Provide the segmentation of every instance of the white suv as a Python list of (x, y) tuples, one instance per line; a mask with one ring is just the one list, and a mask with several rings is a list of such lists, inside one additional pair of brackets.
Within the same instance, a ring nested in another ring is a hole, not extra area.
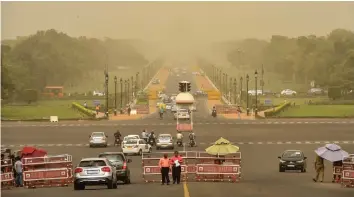
[(142, 153), (151, 153), (152, 151), (151, 145), (146, 142), (145, 140), (141, 139), (131, 139), (124, 143), (124, 144), (122, 147), (123, 152), (125, 155), (129, 154), (142, 155)]
[(116, 168), (110, 163), (108, 159), (104, 158), (85, 158), (80, 161), (80, 162), (77, 168), (75, 168), (74, 173), (74, 190), (84, 190), (85, 186), (92, 185), (107, 185), (108, 190), (109, 189), (116, 189), (117, 187), (117, 183)]

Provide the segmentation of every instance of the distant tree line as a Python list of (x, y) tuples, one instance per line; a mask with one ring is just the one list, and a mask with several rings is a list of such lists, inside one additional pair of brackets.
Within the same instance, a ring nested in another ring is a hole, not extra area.
[(342, 29), (336, 29), (329, 33), (329, 35), (320, 37), (313, 35), (294, 38), (278, 35), (273, 35), (270, 41), (259, 40), (255, 39), (248, 39), (237, 42), (228, 42), (218, 46), (227, 50), (227, 58), (231, 65), (243, 69), (246, 67), (260, 70), (262, 63), (266, 71), (278, 74), (285, 80), (290, 80), (295, 83), (304, 83), (308, 84), (313, 80), (322, 87), (340, 89), (341, 91), (354, 90), (354, 32)]
[(1, 48), (1, 85), (2, 99), (7, 99), (24, 91), (29, 89), (38, 91), (42, 91), (45, 86), (50, 85), (62, 85), (68, 81), (78, 81), (84, 79), (87, 72), (97, 71), (103, 74), (106, 63), (110, 68), (119, 66), (134, 67), (138, 67), (146, 65), (149, 62), (136, 50), (132, 44), (125, 40), (116, 40), (107, 38), (103, 40), (92, 38), (81, 37), (77, 38), (71, 37), (66, 34), (53, 30), (39, 31), (35, 34), (27, 37), (22, 37), (16, 40), (12, 40), (2, 41)]

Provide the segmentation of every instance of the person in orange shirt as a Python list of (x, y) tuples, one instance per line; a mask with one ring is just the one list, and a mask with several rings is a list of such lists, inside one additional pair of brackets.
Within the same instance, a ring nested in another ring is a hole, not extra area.
[(173, 184), (177, 183), (178, 184), (180, 183), (181, 171), (181, 166), (183, 162), (183, 160), (181, 156), (179, 155), (178, 151), (175, 151), (175, 153), (174, 157), (171, 158), (172, 171), (173, 183)]
[(159, 166), (161, 171), (162, 179), (162, 185), (164, 185), (166, 183), (168, 186), (170, 182), (169, 176), (169, 173), (171, 164), (170, 163), (170, 159), (169, 159), (167, 154), (164, 154), (163, 158), (161, 158), (159, 162)]

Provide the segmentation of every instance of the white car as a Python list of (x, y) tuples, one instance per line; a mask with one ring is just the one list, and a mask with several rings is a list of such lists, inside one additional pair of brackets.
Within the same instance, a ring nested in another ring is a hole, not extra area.
[(281, 95), (286, 96), (294, 96), (298, 93), (297, 92), (289, 89), (284, 89), (286, 90), (281, 91)]
[(190, 115), (187, 109), (181, 109), (179, 110), (174, 114), (174, 118), (175, 120), (180, 119), (188, 119), (188, 120), (190, 119)]
[(104, 96), (104, 93), (97, 91), (93, 91), (93, 96)]
[[(256, 95), (256, 90), (249, 90), (248, 93), (249, 95), (254, 96)], [(262, 90), (257, 90), (257, 95), (262, 95)]]
[(125, 145), (123, 144), (130, 140), (135, 139), (140, 139), (140, 136), (138, 135), (127, 135), (129, 136), (125, 136), (123, 139), (122, 146)]
[(128, 140), (122, 147), (123, 153), (127, 155), (128, 154), (142, 155), (142, 153), (150, 153), (152, 152), (152, 148), (150, 144), (148, 144), (145, 140), (141, 139), (130, 139), (132, 140)]
[(172, 109), (172, 105), (173, 104), (169, 103), (167, 104), (166, 105), (166, 110), (171, 110)]
[(102, 146), (107, 147), (108, 145), (108, 139), (107, 141), (108, 136), (106, 136), (104, 132), (93, 132), (89, 137), (89, 146), (91, 147), (98, 146)]
[(178, 106), (174, 105), (171, 107), (171, 112), (174, 113), (178, 112), (177, 111), (177, 107)]

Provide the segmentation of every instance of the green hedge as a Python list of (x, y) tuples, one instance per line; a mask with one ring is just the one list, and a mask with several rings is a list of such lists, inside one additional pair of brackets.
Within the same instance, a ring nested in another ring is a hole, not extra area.
[(73, 108), (88, 116), (92, 118), (95, 118), (96, 117), (96, 113), (93, 111), (89, 109), (87, 109), (83, 106), (76, 102), (73, 102), (72, 104), (72, 108)]
[(309, 105), (354, 105), (354, 100), (330, 100), (328, 101), (322, 101), (312, 102), (308, 102)]
[(268, 110), (270, 111), (265, 111), (264, 113), (265, 117), (270, 117), (275, 116), (291, 105), (291, 103), (290, 102), (286, 102), (278, 106), (273, 109)]

